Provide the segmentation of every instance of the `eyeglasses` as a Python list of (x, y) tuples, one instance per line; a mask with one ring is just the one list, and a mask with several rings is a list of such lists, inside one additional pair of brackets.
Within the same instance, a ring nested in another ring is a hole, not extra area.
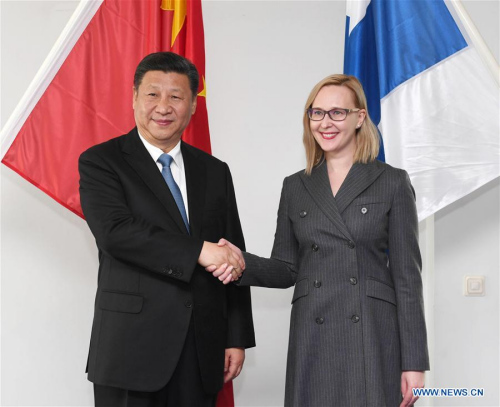
[(321, 109), (317, 108), (308, 108), (307, 112), (309, 119), (313, 121), (322, 121), (327, 113), (331, 120), (336, 121), (342, 121), (346, 119), (348, 113), (355, 112), (359, 111), (359, 108), (353, 109), (335, 108), (329, 111), (325, 111)]

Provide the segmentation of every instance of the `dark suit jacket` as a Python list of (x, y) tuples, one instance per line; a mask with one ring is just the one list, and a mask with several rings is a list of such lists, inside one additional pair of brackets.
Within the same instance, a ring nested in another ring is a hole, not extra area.
[(82, 154), (79, 161), (81, 202), (84, 214), (96, 241), (99, 251), (99, 265), (98, 285), (88, 364), (88, 377), (93, 383), (139, 391), (156, 391), (163, 387), (170, 378), (180, 355), (191, 319), (193, 319), (202, 380), (206, 392), (215, 393), (222, 387), (225, 348), (255, 346), (249, 289), (233, 285), (224, 286), (196, 263), (204, 241), (216, 242), (224, 236), (242, 248), (244, 244), (231, 176), (227, 164), (185, 143), (181, 147), (185, 166), (191, 234), (188, 234), (177, 206), (159, 170), (139, 138), (137, 130), (133, 129), (130, 133), (93, 147)]
[(402, 370), (428, 370), (429, 366), (423, 306), (420, 251), (418, 245), (418, 226), (414, 192), (406, 172), (378, 161), (367, 164), (355, 163), (334, 198), (331, 190), (326, 162), (315, 167), (310, 175), (299, 172), (285, 179), (279, 208), (276, 234), (271, 259), (264, 259), (245, 252), (246, 268), (239, 286), (250, 285), (283, 288), (295, 285), (292, 304), (285, 398), (285, 407), (322, 406), (399, 406), (401, 399), (400, 382)]

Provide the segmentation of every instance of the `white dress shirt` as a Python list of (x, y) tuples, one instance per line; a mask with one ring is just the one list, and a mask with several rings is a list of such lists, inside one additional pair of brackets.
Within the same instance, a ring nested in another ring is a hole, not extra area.
[[(174, 181), (177, 183), (181, 192), (185, 207), (188, 221), (189, 221), (189, 213), (186, 181), (183, 158), (181, 150), (181, 141), (179, 141), (175, 147), (168, 153), (173, 159), (170, 167)], [(157, 161), (159, 157), (163, 154), (163, 151), (157, 147), (151, 144), (139, 133), (139, 136), (145, 147), (156, 164), (161, 173), (163, 167), (162, 164)]]

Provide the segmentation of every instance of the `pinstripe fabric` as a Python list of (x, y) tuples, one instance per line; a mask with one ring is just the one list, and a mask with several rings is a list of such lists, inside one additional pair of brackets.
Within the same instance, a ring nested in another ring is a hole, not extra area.
[(308, 407), (342, 406), (398, 406), (400, 402), (400, 379), (402, 370), (427, 370), (429, 366), (422, 297), (421, 264), (414, 193), (406, 172), (377, 161), (369, 164), (354, 164), (335, 198), (332, 194), (325, 163), (319, 164), (308, 177), (302, 171), (285, 179), (278, 214), (277, 229), (271, 259), (265, 259), (248, 253), (244, 254), (247, 267), (239, 284), (283, 288), (295, 285), (292, 303), (285, 400), (285, 406)]

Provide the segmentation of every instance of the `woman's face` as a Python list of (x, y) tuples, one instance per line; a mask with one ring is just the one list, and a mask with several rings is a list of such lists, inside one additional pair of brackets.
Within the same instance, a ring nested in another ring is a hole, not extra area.
[[(348, 113), (344, 121), (333, 121), (327, 113), (322, 120), (318, 121), (310, 120), (310, 128), (315, 139), (324, 152), (326, 157), (335, 157), (349, 155), (353, 156), (356, 149), (356, 130), (357, 126), (361, 126), (366, 114), (365, 109), (360, 111)], [(335, 108), (351, 109), (355, 109), (354, 96), (349, 88), (335, 85), (330, 85), (324, 87), (320, 90), (312, 104), (312, 108), (322, 109), (324, 111), (329, 111)]]

